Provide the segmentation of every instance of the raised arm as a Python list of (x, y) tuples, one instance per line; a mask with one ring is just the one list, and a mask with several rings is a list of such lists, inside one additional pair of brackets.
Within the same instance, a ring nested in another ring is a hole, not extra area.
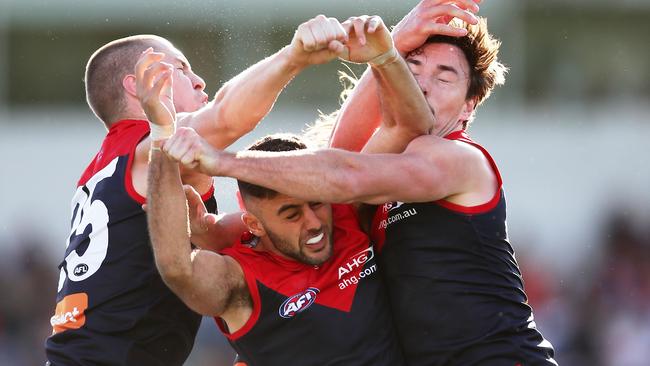
[[(291, 44), (270, 57), (261, 61), (227, 83), (217, 94), (214, 100), (196, 112), (176, 115), (175, 110), (173, 120), (162, 123), (167, 118), (155, 114), (163, 112), (147, 105), (157, 106), (159, 95), (151, 91), (174, 70), (173, 65), (161, 61), (164, 55), (150, 50), (144, 53), (136, 64), (135, 71), (137, 95), (152, 126), (152, 134), (138, 144), (135, 161), (132, 168), (133, 180), (136, 191), (142, 195), (146, 195), (146, 174), (150, 141), (171, 136), (176, 125), (193, 127), (215, 148), (224, 148), (252, 129), (271, 108), (279, 93), (292, 78), (307, 66), (328, 62), (337, 57), (343, 48), (343, 44), (347, 39), (347, 34), (336, 19), (321, 15), (301, 24), (294, 35)], [(202, 192), (207, 191), (212, 183), (211, 179), (183, 170), (183, 181), (195, 187)], [(168, 126), (161, 130), (156, 125)], [(167, 109), (174, 107), (171, 103)]]
[(220, 316), (227, 311), (230, 301), (245, 285), (242, 269), (232, 258), (219, 255), (211, 251), (201, 250), (191, 251), (187, 205), (180, 179), (178, 164), (169, 159), (158, 150), (153, 150), (149, 167), (148, 222), (152, 246), (157, 267), (163, 280), (190, 308), (199, 313), (211, 316)]
[[(178, 113), (176, 124), (193, 128), (216, 148), (225, 148), (242, 136), (252, 130), (263, 117), (269, 112), (280, 93), (288, 82), (308, 66), (328, 62), (337, 56), (343, 42), (347, 39), (347, 35), (335, 19), (321, 15), (303, 23), (297, 28), (291, 43), (272, 55), (250, 67), (223, 85), (212, 101), (197, 111), (190, 113)], [(161, 53), (150, 52), (142, 55), (136, 66), (136, 75), (139, 79), (148, 70), (156, 71), (164, 69)]]
[[(382, 110), (383, 120), (381, 134), (376, 134), (366, 146), (363, 152), (401, 152), (412, 139), (420, 135), (428, 133), (433, 125), (433, 116), (423, 95), (415, 79), (409, 70), (405, 62), (399, 55), (388, 30), (379, 17), (362, 16), (351, 18), (343, 24), (350, 34), (347, 53), (342, 58), (355, 62), (365, 61), (370, 65), (374, 78), (377, 82), (379, 98)], [(367, 54), (372, 52), (373, 57), (369, 58)]]
[[(456, 28), (447, 24), (454, 16), (473, 24), (478, 20), (473, 14), (479, 10), (477, 4), (481, 0), (423, 0), (402, 19), (395, 28), (392, 33), (396, 49), (403, 56), (422, 45), (428, 37), (436, 34), (454, 36), (462, 36), (466, 34), (465, 29)], [(380, 87), (373, 71), (369, 69), (364, 73), (351, 94), (346, 100), (341, 108), (331, 140), (330, 146), (351, 151), (361, 151), (382, 123), (382, 105), (379, 98)], [(383, 151), (370, 146), (367, 152), (378, 151)], [(378, 141), (387, 141), (391, 138), (381, 137)], [(409, 119), (399, 119), (395, 122), (408, 121), (414, 122)], [(396, 112), (404, 112), (404, 108)]]
[[(246, 287), (241, 269), (235, 261), (228, 257), (221, 256), (211, 251), (199, 250), (192, 252), (190, 241), (190, 230), (188, 222), (188, 208), (185, 194), (181, 181), (178, 164), (166, 157), (161, 151), (159, 147), (163, 140), (153, 140), (148, 169), (147, 217), (150, 236), (156, 264), (163, 280), (190, 308), (204, 315), (219, 316), (229, 310), (230, 299)], [(145, 96), (142, 105), (149, 119), (157, 120), (158, 124), (152, 126), (152, 135), (156, 136), (171, 128), (175, 119), (175, 109), (173, 104), (171, 70), (166, 70), (153, 85), (141, 85), (141, 95)]]

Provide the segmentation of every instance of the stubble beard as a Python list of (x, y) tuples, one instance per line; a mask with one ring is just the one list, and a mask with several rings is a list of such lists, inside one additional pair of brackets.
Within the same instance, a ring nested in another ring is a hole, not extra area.
[(299, 246), (297, 250), (293, 248), (290, 242), (286, 241), (280, 236), (272, 232), (267, 230), (267, 234), (273, 245), (277, 250), (286, 256), (305, 264), (312, 265), (320, 265), (330, 259), (333, 253), (333, 244), (331, 241), (331, 231), (327, 231), (329, 244), (322, 250), (328, 252), (324, 259), (310, 257), (303, 252), (303, 246)]

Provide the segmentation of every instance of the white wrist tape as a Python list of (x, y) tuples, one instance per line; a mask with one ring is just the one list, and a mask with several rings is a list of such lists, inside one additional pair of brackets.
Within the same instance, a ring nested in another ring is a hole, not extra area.
[(395, 47), (391, 47), (391, 49), (380, 55), (379, 55), (368, 61), (368, 64), (372, 66), (380, 66), (385, 64), (394, 62), (399, 56)]
[(175, 132), (175, 124), (161, 126), (156, 124), (150, 123), (150, 136), (153, 141), (169, 139)]

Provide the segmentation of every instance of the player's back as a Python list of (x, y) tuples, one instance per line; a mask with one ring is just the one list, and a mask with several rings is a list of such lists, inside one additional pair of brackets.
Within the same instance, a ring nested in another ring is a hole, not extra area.
[(64, 259), (60, 264), (56, 312), (51, 321), (54, 333), (46, 340), (46, 353), (51, 364), (156, 365), (181, 365), (189, 355), (201, 317), (187, 308), (164, 284), (157, 271), (150, 245), (145, 213), (141, 207), (145, 199), (134, 190), (130, 172), (137, 144), (148, 135), (149, 129), (147, 121), (124, 120), (112, 126), (99, 151), (80, 179), (71, 206), (72, 213), (71, 228)]

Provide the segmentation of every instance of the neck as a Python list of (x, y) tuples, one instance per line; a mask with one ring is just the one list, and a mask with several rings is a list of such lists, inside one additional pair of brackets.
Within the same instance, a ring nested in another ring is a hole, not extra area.
[(438, 126), (434, 129), (433, 133), (437, 136), (443, 137), (448, 135), (453, 132), (458, 131), (463, 129), (463, 125), (462, 121), (456, 120), (458, 121), (446, 123)]

